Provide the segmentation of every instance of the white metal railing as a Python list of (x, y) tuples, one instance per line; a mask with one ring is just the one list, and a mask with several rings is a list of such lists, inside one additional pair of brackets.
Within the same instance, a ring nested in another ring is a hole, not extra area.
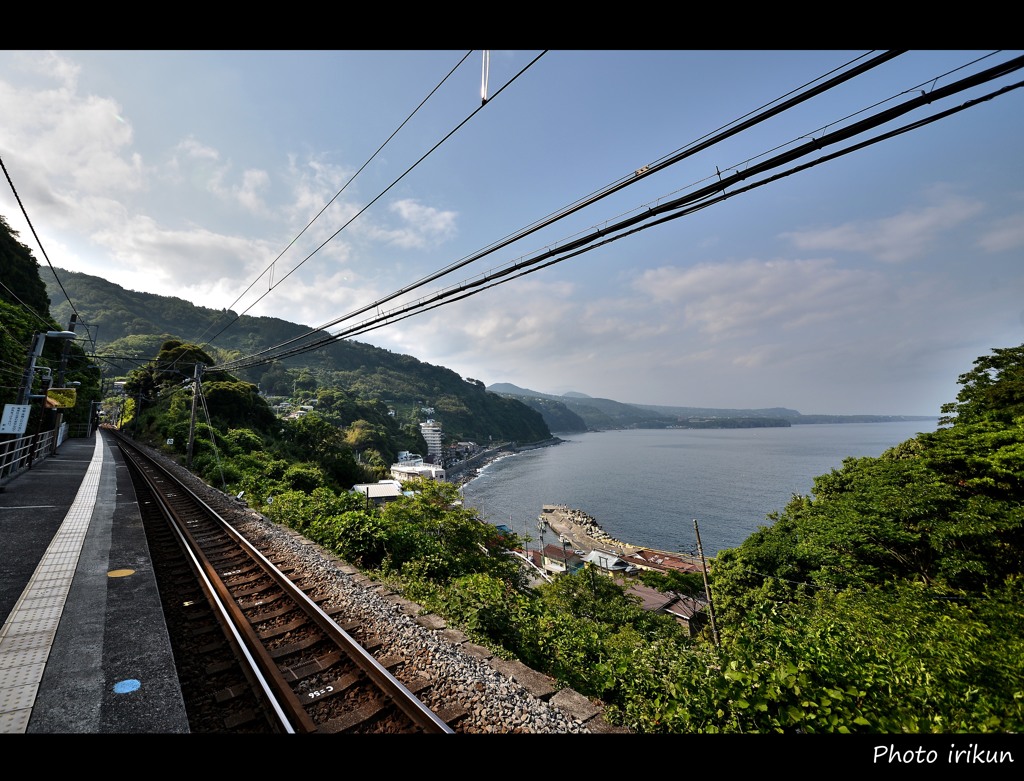
[(0, 487), (22, 472), (32, 468), (33, 463), (44, 459), (55, 451), (57, 445), (64, 441), (67, 434), (67, 424), (63, 424), (57, 431), (51, 430), (31, 435), (0, 441)]

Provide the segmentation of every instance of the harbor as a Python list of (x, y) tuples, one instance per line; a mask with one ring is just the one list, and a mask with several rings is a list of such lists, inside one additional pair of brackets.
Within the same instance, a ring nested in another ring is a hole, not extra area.
[(588, 553), (594, 550), (601, 550), (625, 556), (636, 552), (642, 548), (612, 538), (604, 531), (593, 517), (581, 510), (562, 505), (551, 505), (545, 504), (538, 519), (539, 529), (549, 529), (559, 540), (567, 543), (574, 550), (582, 550)]

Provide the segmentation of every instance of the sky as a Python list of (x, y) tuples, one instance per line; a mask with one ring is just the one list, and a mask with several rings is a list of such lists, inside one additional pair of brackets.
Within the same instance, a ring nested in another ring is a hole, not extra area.
[[(1021, 70), (944, 97), (940, 90), (1024, 53), (989, 50), (910, 50), (762, 121), (763, 113), (882, 53), (868, 50), (568, 50), (37, 50), (0, 52), (0, 213), (42, 266), (99, 276), (130, 290), (181, 298), (200, 306), (300, 323), (410, 356), (489, 384), (507, 383), (549, 394), (579, 393), (636, 404), (730, 408), (786, 407), (807, 414), (939, 415), (979, 356), (1024, 342), (1024, 89), (999, 90), (1021, 81)], [(831, 135), (920, 97), (921, 106), (841, 142)], [(827, 160), (833, 153), (963, 105), (968, 108)], [(784, 165), (774, 162), (781, 153), (810, 149)]]

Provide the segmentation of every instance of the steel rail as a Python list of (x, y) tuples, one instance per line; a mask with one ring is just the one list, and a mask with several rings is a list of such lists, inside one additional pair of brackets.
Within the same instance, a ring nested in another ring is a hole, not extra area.
[[(199, 506), (217, 527), (259, 564), (265, 572), (294, 601), (301, 606), (320, 631), (341, 648), (375, 685), (419, 728), (430, 733), (454, 733), (453, 729), (427, 706), (349, 634), (314, 601), (216, 511), (162, 466), (118, 433), (117, 437), (123, 452), (127, 450), (134, 455), (133, 462), (140, 459), (188, 496), (190, 501)], [(247, 650), (246, 654), (260, 670), (259, 679), (266, 682), (274, 694), (269, 701), (287, 731), (296, 731), (296, 724), (301, 731), (316, 731), (316, 727), (290, 687), (279, 679), (277, 667), (252, 629), (251, 624), (211, 564), (201, 552), (191, 553), (199, 548), (183, 520), (173, 525), (203, 576), (203, 580), (217, 597), (216, 602), (218, 608), (235, 618), (231, 623), (242, 627), (243, 636), (239, 640)], [(146, 470), (140, 469), (164, 505), (163, 492), (150, 477)], [(178, 513), (167, 505), (166, 512), (179, 519)]]
[(179, 541), (183, 552), (189, 561), (212, 608), (220, 618), (220, 623), (237, 656), (244, 665), (247, 676), (264, 703), (268, 715), (272, 714), (275, 726), (284, 733), (293, 734), (297, 731), (293, 722), (299, 713), (309, 719), (300, 705), (296, 710), (295, 703), (281, 704), (282, 688), (272, 683), (277, 677), (276, 668), (255, 636), (250, 623), (240, 611), (209, 562), (198, 547), (195, 540), (185, 527), (186, 522), (166, 501), (162, 488), (142, 464), (152, 466), (152, 462), (134, 448), (126, 448), (122, 443), (121, 448), (125, 457), (135, 468), (135, 472), (148, 486), (170, 528)]

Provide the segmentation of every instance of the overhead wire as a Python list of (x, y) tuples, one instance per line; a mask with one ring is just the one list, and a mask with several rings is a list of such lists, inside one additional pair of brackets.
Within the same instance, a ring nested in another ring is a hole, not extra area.
[[(9, 184), (12, 192), (31, 231), (36, 240), (41, 252), (52, 272), (65, 297), (75, 314), (80, 317), (66, 290), (60, 280), (47, 254), (31, 220), (29, 217), (10, 175), (1, 156), (0, 159), (0, 168), (2, 168)], [(46, 323), (44, 318), (18, 299), (20, 304)]]
[(482, 249), (385, 296), (302, 334), (253, 354), (258, 356), (319, 334), (326, 329), (374, 309), (474, 262), (561, 220), (637, 182), (781, 113), (822, 93), (854, 78), (903, 54), (905, 50), (891, 50), (854, 65), (868, 55), (861, 55), (723, 126), (632, 174), (620, 178), (608, 185), (489, 245)]
[(17, 302), (24, 310), (37, 319), (45, 328), (49, 329), (51, 324), (31, 307), (19, 298), (15, 292), (10, 289), (7, 285), (0, 281), (0, 287), (3, 287), (13, 300)]
[[(625, 177), (604, 188), (493, 244), (476, 254), (451, 265), (400, 290), (387, 297), (311, 331), (307, 335), (319, 333), (325, 328), (356, 316), (372, 308), (377, 308), (398, 296), (422, 286), (555, 222), (633, 183), (640, 178), (684, 159), (711, 144), (733, 135), (823, 91), (896, 57), (903, 52), (890, 51), (882, 54), (788, 101), (779, 102), (798, 91), (792, 91), (766, 105), (775, 107), (745, 122), (741, 121), (754, 114), (757, 110), (710, 134), (684, 150), (644, 168), (632, 177)], [(481, 105), (461, 122), (391, 184), (291, 270), (244, 311), (247, 312), (331, 240), (376, 201), (393, 187), (438, 147), (474, 116), (488, 100), (484, 100)], [(231, 304), (232, 308), (277, 261), (347, 187), (356, 176), (349, 180), (250, 286)], [(462, 59), (379, 148), (356, 173), (357, 176), (380, 151), (465, 60), (469, 52)], [(505, 89), (543, 56), (543, 51), (499, 90), (495, 96)], [(486, 95), (489, 56), (484, 52), (482, 94)], [(242, 316), (238, 315), (203, 345), (209, 344)], [(852, 64), (848, 63), (807, 83), (813, 84)], [(862, 55), (850, 62), (856, 62), (868, 55)]]
[[(671, 209), (674, 213), (616, 236), (610, 237), (539, 265), (539, 261), (567, 250), (550, 251), (540, 258), (514, 265), (499, 274), (488, 275), (473, 283), (473, 287), (485, 285), (483, 290), (510, 280), (493, 281), (514, 271), (521, 271), (510, 279), (526, 275), (642, 231), (688, 215), (746, 192), (766, 185), (783, 178), (927, 125), (1023, 86), (1024, 82), (1018, 82), (956, 107), (914, 122), (780, 173), (728, 193), (723, 192), (709, 200), (705, 200), (680, 210), (684, 202), (706, 198), (708, 193), (689, 196), (652, 211), (659, 213)], [(402, 316), (376, 319), (343, 332), (341, 336), (354, 336), (420, 313), (408, 311), (433, 309), (448, 301), (427, 305), (421, 302), (401, 311)], [(470, 287), (467, 282), (436, 294), (435, 300), (449, 297)], [(721, 192), (734, 183), (730, 181), (712, 189)], [(815, 149), (836, 142), (827, 140), (813, 145)], [(591, 235), (591, 241), (600, 238), (606, 231), (598, 231)], [(481, 291), (474, 290), (456, 297), (460, 300)], [(616, 231), (627, 226), (628, 220), (615, 226)], [(806, 149), (802, 154), (810, 153), (813, 149)], [(650, 213), (642, 218), (649, 219)]]
[[(278, 285), (286, 279), (331, 241), (375, 203), (395, 186), (485, 107), (483, 103), (462, 120), (385, 188), (360, 209), (340, 227), (290, 270), (285, 275), (277, 284)], [(496, 97), (518, 79), (544, 55), (547, 51), (542, 51), (499, 89), (493, 97)], [(242, 312), (210, 339), (205, 345), (211, 342), (235, 322), (272, 291), (268, 290), (260, 296)]]
[[(510, 265), (502, 271), (482, 276), (474, 282), (464, 282), (391, 312), (382, 314), (333, 334), (329, 334), (295, 349), (278, 353), (266, 360), (239, 359), (213, 370), (228, 370), (256, 365), (309, 351), (341, 339), (388, 325), (426, 310), (459, 300), (496, 285), (549, 266), (637, 232), (676, 219), (782, 178), (922, 127), (1024, 86), (1021, 82), (1004, 87), (978, 98), (856, 144), (729, 193), (723, 191), (744, 180), (790, 162), (825, 147), (841, 142), (893, 120), (924, 105), (1015, 71), (1024, 66), (1024, 57), (1019, 57), (945, 87), (936, 89), (820, 138), (813, 138), (797, 148), (778, 155), (754, 167), (734, 174), (682, 197), (649, 209), (646, 213), (623, 220), (609, 228), (599, 229), (556, 250), (550, 250), (530, 260)], [(629, 232), (593, 243), (612, 231), (621, 231), (630, 228)], [(540, 262), (556, 255), (564, 255), (540, 266)], [(661, 217), (641, 227), (633, 227), (657, 216)], [(522, 272), (509, 277), (515, 271)]]
[[(514, 240), (517, 240), (543, 227), (552, 223), (565, 216), (586, 206), (631, 183), (642, 176), (648, 176), (656, 171), (693, 154), (697, 151), (718, 142), (721, 138), (717, 138), (715, 134), (710, 135), (698, 140), (700, 143), (685, 147), (673, 154), (660, 159), (659, 161), (649, 166), (645, 166), (642, 170), (637, 172), (635, 176), (628, 176), (588, 197), (580, 200), (558, 212), (554, 213), (547, 218), (532, 225), (492, 245), (484, 252), (479, 253), (466, 260), (460, 261), (447, 267), (441, 271), (424, 278), (412, 286), (408, 286), (385, 298), (379, 300), (345, 316), (332, 321), (314, 331), (309, 332), (307, 336), (316, 334), (321, 332), (323, 328), (335, 325), (370, 310), (371, 308), (379, 310), (381, 305), (392, 300), (397, 296), (435, 280), (448, 273), (459, 268), (463, 267), (469, 263), (474, 261), (485, 255), (497, 250)], [(428, 306), (421, 302), (415, 305), (411, 305), (405, 309), (397, 310), (401, 317), (395, 317), (394, 313), (373, 318), (366, 322), (358, 324), (352, 328), (344, 331), (337, 335), (330, 335), (311, 344), (303, 346), (302, 352), (313, 349), (348, 335), (353, 335), (375, 329), (396, 321), (398, 319), (404, 319), (416, 312), (434, 308), (443, 304), (436, 302), (441, 298), (450, 299), (459, 293), (463, 293), (453, 300), (458, 300), (481, 291), (478, 289), (471, 292), (466, 292), (471, 286), (467, 283), (463, 283), (452, 288), (435, 295), (431, 300), (434, 302)], [(509, 278), (514, 278), (547, 267), (563, 260), (567, 257), (572, 257), (595, 247), (583, 249), (581, 244), (577, 242), (568, 247), (562, 248), (556, 251), (560, 253), (572, 252), (572, 254), (562, 258), (551, 260), (554, 256), (554, 252), (550, 253), (545, 256), (534, 258), (527, 262), (513, 265), (497, 274), (489, 275), (481, 278), (481, 280), (473, 283), (472, 287), (477, 287), (484, 289), (503, 283), (494, 280), (510, 281), (506, 278), (514, 272), (520, 272)], [(429, 151), (415, 164), (407, 170), (387, 188), (362, 209), (356, 217), (381, 197), (406, 175), (428, 155), (455, 132), (471, 118), (475, 112), (464, 120), (454, 129)], [(705, 203), (698, 206), (691, 205), (684, 211), (680, 211), (675, 214), (663, 217), (656, 222), (652, 223), (641, 228), (634, 228), (630, 233), (645, 229), (654, 225), (678, 218), (701, 208), (704, 208), (711, 203)], [(720, 134), (722, 138), (730, 136), (768, 117), (764, 116), (752, 119), (742, 123), (739, 122), (724, 126), (724, 128), (732, 128)], [(224, 365), (229, 367), (255, 365), (257, 363), (239, 363), (255, 356), (265, 355), (269, 351), (291, 344), (304, 337), (296, 337), (296, 338), (262, 351), (246, 358), (236, 360)], [(655, 213), (660, 214), (664, 214), (666, 209), (670, 208), (681, 209), (684, 203), (691, 202), (693, 198), (698, 198), (702, 196), (689, 195), (684, 199), (672, 202), (676, 205), (669, 207), (663, 207), (657, 210), (657, 212), (652, 211), (644, 215), (642, 219), (649, 220)], [(344, 225), (322, 244), (306, 257), (299, 265), (307, 261), (328, 242), (340, 233), (353, 220), (350, 220)], [(303, 234), (305, 231), (341, 193), (348, 185), (347, 183), (318, 214), (303, 230)], [(898, 52), (888, 52), (875, 59), (875, 64), (879, 64), (899, 54)], [(597, 241), (607, 230), (605, 231), (598, 231), (588, 234), (589, 238), (584, 241)], [(787, 103), (776, 106), (771, 113), (776, 113), (794, 105), (791, 101), (787, 101)], [(273, 356), (266, 361), (259, 361), (262, 363), (288, 356), (297, 352), (285, 352)], [(734, 175), (730, 181), (734, 184), (741, 179), (752, 175), (748, 172), (741, 177)], [(630, 221), (618, 223), (612, 230), (622, 230), (628, 225)], [(617, 240), (624, 236), (618, 236), (614, 237), (606, 237), (599, 246), (609, 242)], [(723, 194), (717, 197), (714, 202), (721, 201), (738, 193), (735, 192), (727, 195)], [(747, 186), (744, 190), (751, 189), (754, 187), (762, 186), (768, 182), (761, 182)], [(789, 175), (795, 171), (790, 171), (774, 176), (771, 180), (777, 179), (782, 176)], [(874, 67), (874, 65), (867, 66), (863, 65), (857, 69), (856, 73), (861, 73), (867, 67)], [(67, 297), (67, 293), (54, 271), (55, 278)], [(818, 162), (798, 167), (801, 171), (804, 168), (819, 164)], [(852, 76), (856, 74), (848, 73), (843, 75), (842, 79), (852, 78)], [(373, 158), (371, 157), (359, 170), (361, 171)], [(824, 85), (819, 85), (814, 94), (824, 88)], [(878, 143), (874, 140), (869, 142), (865, 142), (862, 146), (865, 146), (871, 143)], [(297, 266), (290, 271), (286, 277), (295, 271), (299, 267)], [(550, 261), (540, 266), (540, 262), (546, 259)], [(848, 154), (851, 150), (838, 153), (834, 156), (841, 154)], [(290, 248), (294, 242), (302, 233), (300, 233), (289, 245)], [(798, 98), (802, 100), (808, 99), (809, 95)], [(711, 188), (715, 191), (720, 191), (725, 188)], [(374, 154), (375, 156), (384, 146), (383, 144)], [(75, 309), (73, 302), (68, 298), (73, 310)], [(272, 268), (275, 263), (271, 263), (267, 270)], [(909, 127), (899, 132), (908, 132)], [(929, 96), (927, 103), (935, 97)], [(227, 326), (217, 334), (218, 336), (225, 330)], [(273, 261), (275, 262), (282, 256), (280, 255)], [(118, 358), (127, 358), (127, 356), (118, 356)], [(810, 142), (813, 144), (820, 144), (820, 142)], [(780, 162), (776, 162), (775, 165), (783, 164)], [(572, 247), (580, 248), (573, 251)], [(287, 248), (280, 253), (283, 255)], [(744, 119), (752, 115), (745, 115)], [(1013, 89), (1017, 86), (1015, 86), (1007, 89)], [(247, 291), (252, 288), (251, 284)], [(48, 257), (46, 262), (50, 263)], [(103, 358), (101, 355), (95, 357)], [(278, 283), (283, 282), (282, 278)], [(8, 179), (10, 182), (10, 177), (8, 174)], [(788, 96), (793, 93), (787, 93)], [(4, 167), (5, 172), (6, 174), (6, 167)], [(766, 104), (770, 106), (774, 104)], [(782, 159), (786, 159), (784, 155)], [(353, 180), (349, 179), (349, 183)], [(395, 133), (399, 132), (396, 129)], [(0, 161), (1, 166), (3, 161)], [(235, 320), (239, 319), (236, 316)], [(33, 234), (35, 234), (34, 227)], [(241, 297), (235, 301), (240, 300)], [(137, 360), (133, 358), (130, 360)], [(708, 197), (707, 195), (702, 197)]]
[[(470, 55), (473, 50), (469, 50), (460, 60), (399, 125), (389, 136), (344, 184), (335, 194), (291, 241), (286, 246), (264, 270), (226, 309), (231, 310), (255, 285), (263, 276), (268, 273), (283, 256), (306, 232), (353, 182), (366, 167), (370, 164), (401, 130), (448, 80)], [(212, 326), (198, 338), (203, 339)], [(271, 282), (270, 289), (276, 286)]]

